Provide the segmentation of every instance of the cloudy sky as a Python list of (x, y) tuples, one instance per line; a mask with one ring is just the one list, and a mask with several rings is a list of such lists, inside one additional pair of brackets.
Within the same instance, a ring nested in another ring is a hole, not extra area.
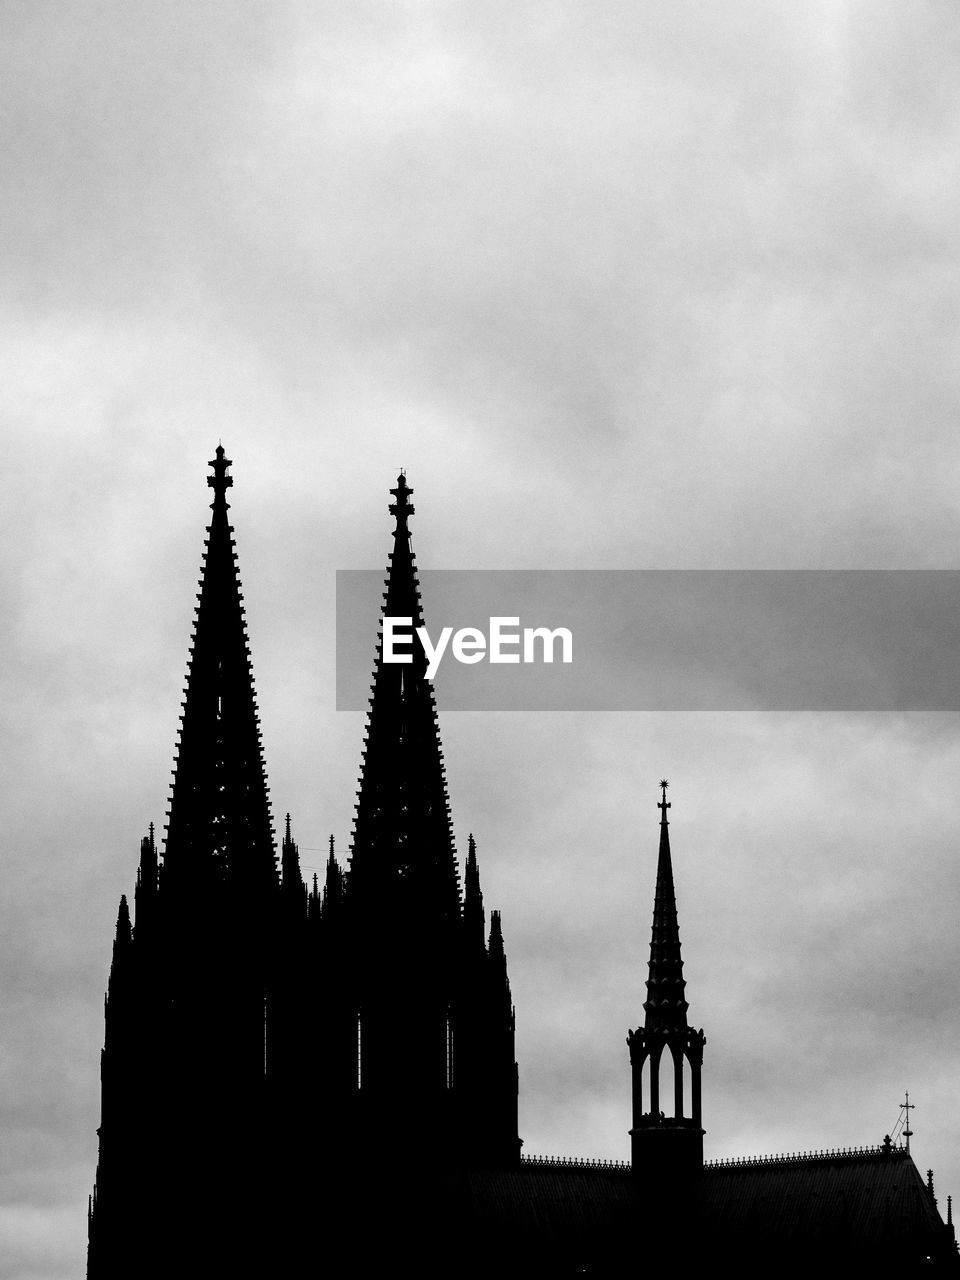
[[(960, 540), (957, 199), (960, 194), (960, 13), (950, 0), (734, 0), (664, 4), (642, 0), (186, 2), (1, 0), (2, 337), (4, 857), (0, 898), (0, 1278), (62, 1280), (82, 1275), (86, 1201), (95, 1171), (103, 992), (119, 895), (132, 889), (141, 833), (163, 820), (207, 504), (206, 463), (221, 436), (234, 463), (233, 507), (275, 812), (292, 811), (305, 863), (319, 863), (330, 831), (346, 851), (363, 724), (358, 714), (334, 711), (334, 571), (382, 566), (389, 545), (388, 488), (403, 465), (415, 490), (414, 546), (425, 569), (954, 569)], [(656, 858), (658, 778), (672, 779), (672, 830), (691, 1017), (707, 1031), (704, 1109), (709, 1157), (878, 1142), (895, 1123), (905, 1087), (916, 1104), (914, 1154), (943, 1195), (959, 1192), (960, 728), (956, 713), (449, 713), (442, 722), (457, 839), (476, 832), (487, 907), (501, 907), (518, 1016), (522, 1131), (528, 1152), (626, 1156), (629, 1086), (625, 1032), (640, 1021)]]

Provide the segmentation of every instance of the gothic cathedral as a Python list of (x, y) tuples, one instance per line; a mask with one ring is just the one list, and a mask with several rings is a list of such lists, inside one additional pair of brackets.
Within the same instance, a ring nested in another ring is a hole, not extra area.
[[(141, 844), (133, 907), (121, 898), (106, 999), (98, 1167), (89, 1209), (88, 1280), (327, 1277), (638, 1277), (659, 1263), (680, 1277), (719, 1263), (746, 1275), (917, 1275), (958, 1269), (953, 1233), (906, 1150), (889, 1142), (850, 1151), (704, 1164), (701, 1088), (705, 1036), (688, 1024), (670, 844), (666, 782), (662, 783), (659, 851), (643, 1025), (628, 1034), (634, 1105), (629, 1163), (522, 1157), (513, 1007), (499, 912), (486, 917), (473, 836), (461, 872), (455, 850), (435, 701), (422, 647), (409, 665), (387, 664), (377, 648), (349, 861), (341, 867), (331, 838), (324, 882), (304, 883), (289, 814), (277, 855), (229, 504), (230, 462), (218, 447), (208, 482), (213, 491), (162, 854), (152, 826)], [(402, 473), (391, 491), (395, 525), (382, 612), (424, 623), (410, 529), (412, 491)]]

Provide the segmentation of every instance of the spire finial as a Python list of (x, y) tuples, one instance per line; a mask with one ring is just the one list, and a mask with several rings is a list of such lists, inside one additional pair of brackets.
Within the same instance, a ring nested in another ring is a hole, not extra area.
[(906, 1151), (909, 1155), (910, 1149), (910, 1138), (914, 1135), (910, 1125), (910, 1117), (909, 1112), (915, 1108), (915, 1104), (909, 1104), (909, 1092), (905, 1090), (905, 1102), (900, 1104), (904, 1114), (904, 1127), (901, 1135), (905, 1138)]
[(289, 811), (285, 814), (285, 833), (284, 840), (286, 844), (290, 844), (292, 841), (291, 826), (291, 815)]
[(662, 800), (657, 804), (661, 811), (661, 825), (665, 826), (668, 825), (666, 810), (673, 806), (666, 799), (666, 792), (670, 783), (665, 779), (661, 779), (659, 785), (662, 792)]
[(409, 516), (413, 515), (415, 510), (413, 505), (409, 500), (413, 491), (407, 484), (404, 470), (401, 470), (397, 478), (396, 487), (391, 489), (390, 493), (395, 496), (396, 502), (390, 504), (389, 512), (397, 518), (397, 533), (405, 532), (407, 528), (407, 521)]
[(232, 464), (231, 460), (226, 457), (222, 444), (218, 444), (215, 458), (210, 460), (208, 464), (214, 471), (214, 475), (207, 477), (208, 486), (214, 489), (215, 501), (224, 497), (227, 488), (233, 486), (233, 477), (227, 474), (227, 470)]
[(953, 1226), (952, 1213), (952, 1195), (948, 1195), (947, 1200), (947, 1226), (951, 1227)]

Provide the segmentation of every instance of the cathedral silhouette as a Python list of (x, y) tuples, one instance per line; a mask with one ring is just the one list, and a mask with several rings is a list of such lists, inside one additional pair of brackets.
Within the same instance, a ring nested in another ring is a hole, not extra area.
[[(160, 1277), (632, 1277), (659, 1266), (680, 1277), (717, 1264), (747, 1276), (957, 1274), (955, 1236), (906, 1147), (890, 1142), (855, 1150), (704, 1163), (701, 1087), (705, 1034), (689, 1025), (671, 858), (666, 781), (661, 783), (659, 844), (651, 944), (642, 1025), (628, 1034), (633, 1116), (629, 1162), (529, 1158), (521, 1154), (514, 1016), (500, 916), (492, 910), (488, 930), (473, 836), (459, 876), (436, 708), (422, 647), (410, 665), (385, 664), (377, 646), (349, 863), (341, 868), (331, 839), (324, 884), (304, 882), (288, 813), (277, 858), (229, 503), (230, 464), (221, 445), (211, 463), (212, 518), (207, 532), (162, 856), (152, 826), (141, 844), (132, 915), (121, 898), (106, 999), (98, 1166), (89, 1208), (87, 1280), (153, 1280)], [(424, 623), (409, 527), (412, 491), (401, 473), (389, 509), (396, 522), (382, 612)]]

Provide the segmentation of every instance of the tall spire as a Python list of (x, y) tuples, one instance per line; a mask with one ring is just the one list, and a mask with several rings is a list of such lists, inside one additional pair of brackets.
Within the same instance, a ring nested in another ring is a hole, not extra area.
[(644, 1004), (646, 1030), (682, 1029), (687, 1026), (687, 1008), (671, 857), (667, 811), (672, 805), (666, 800), (667, 780), (663, 778), (660, 783), (662, 797), (658, 804), (661, 812), (659, 852), (646, 1000)]
[(298, 847), (292, 836), (291, 817), (289, 811), (285, 818), (285, 827), (281, 850), (281, 885), (283, 898), (293, 913), (295, 919), (301, 917), (306, 899), (306, 890), (301, 871)]
[(671, 806), (666, 797), (668, 781), (660, 780), (660, 836), (644, 1025), (628, 1034), (633, 1086), (633, 1126), (631, 1130), (631, 1160), (634, 1173), (658, 1189), (674, 1188), (679, 1178), (686, 1182), (697, 1177), (703, 1166), (703, 1135), (701, 1111), (701, 1074), (705, 1038), (702, 1031), (688, 1026), (667, 813)]
[(329, 837), (329, 852), (326, 867), (326, 877), (323, 891), (322, 906), (323, 914), (328, 920), (339, 910), (343, 895), (343, 874), (335, 856), (335, 843), (333, 833)]
[(451, 921), (460, 915), (460, 891), (433, 688), (426, 675), (426, 656), (415, 634), (423, 619), (416, 565), (408, 522), (414, 510), (405, 475), (401, 472), (391, 493), (395, 499), (388, 509), (397, 520), (384, 593), (383, 615), (411, 619), (413, 634), (409, 664), (383, 662), (382, 639), (378, 640), (350, 863), (351, 893), (361, 900), (399, 907), (422, 920)]
[(276, 883), (276, 861), (259, 725), (232, 526), (229, 521), (226, 491), (233, 483), (223, 446), (218, 445), (207, 484), (213, 489), (212, 518), (208, 529), (192, 640), (167, 829), (164, 873), (179, 885), (226, 881), (256, 889)]

